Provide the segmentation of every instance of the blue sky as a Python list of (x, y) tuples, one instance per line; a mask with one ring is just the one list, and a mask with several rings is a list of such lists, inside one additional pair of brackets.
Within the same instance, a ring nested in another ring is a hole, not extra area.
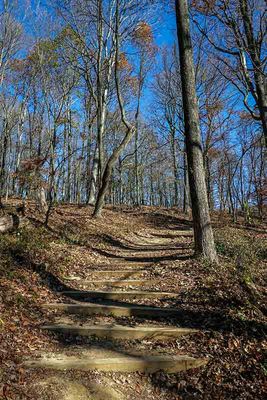
[[(49, 23), (49, 18), (53, 19), (55, 16), (53, 7), (49, 3), (51, 4), (51, 0), (19, 0), (20, 8), (19, 12), (20, 16), (23, 20), (23, 24), (27, 33), (26, 35), (35, 37), (41, 35), (45, 37), (46, 35), (46, 25), (48, 24), (49, 28), (53, 25)], [(168, 13), (161, 9), (159, 15), (151, 15), (151, 22), (153, 29), (156, 46), (160, 47), (158, 48), (172, 45), (176, 39), (175, 14), (171, 12)], [(160, 68), (160, 57), (157, 56), (155, 68), (149, 78), (147, 84), (142, 101), (143, 103), (143, 113), (145, 114), (151, 106), (152, 95), (150, 87), (153, 79), (153, 74), (157, 72)]]
[[(15, 0), (15, 12), (19, 18), (23, 20), (23, 23), (26, 28), (31, 29), (32, 24), (34, 23), (33, 16), (36, 13), (35, 17), (37, 18), (37, 14), (39, 14), (39, 19), (40, 19), (42, 12), (45, 16), (50, 14), (53, 18), (54, 12), (53, 8), (51, 4), (53, 5), (53, 0)], [(160, 45), (164, 43), (169, 43), (171, 39), (172, 35), (172, 30), (174, 29), (175, 23), (174, 18), (171, 18), (171, 15), (166, 15), (166, 13), (162, 13), (155, 18), (153, 15), (153, 19), (156, 25), (160, 24), (161, 32), (156, 32), (157, 43)], [(3, 4), (0, 0), (0, 12), (3, 8)], [(158, 31), (158, 29), (155, 30)]]

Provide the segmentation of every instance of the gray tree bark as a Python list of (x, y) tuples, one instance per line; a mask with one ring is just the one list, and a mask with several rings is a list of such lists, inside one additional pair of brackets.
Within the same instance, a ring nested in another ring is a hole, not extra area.
[(174, 180), (174, 204), (172, 204), (176, 207), (178, 207), (179, 199), (179, 197), (178, 176), (177, 160), (176, 151), (175, 134), (175, 130), (173, 127), (170, 132), (171, 151), (172, 157), (173, 174)]
[(89, 205), (94, 205), (96, 200), (97, 181), (98, 174), (99, 156), (99, 152), (97, 147), (96, 146), (95, 153), (93, 163), (91, 179), (90, 188), (90, 190), (88, 202)]
[(121, 91), (119, 74), (118, 71), (118, 66), (120, 46), (120, 40), (119, 25), (120, 21), (119, 16), (119, 3), (117, 0), (116, 7), (116, 15), (115, 38), (115, 79), (115, 83), (117, 95), (118, 103), (120, 111), (121, 117), (121, 121), (125, 128), (125, 135), (121, 142), (111, 155), (108, 160), (105, 167), (102, 179), (101, 184), (97, 198), (95, 207), (93, 215), (94, 218), (100, 217), (102, 212), (103, 207), (105, 203), (105, 198), (108, 191), (109, 184), (111, 177), (113, 169), (120, 156), (132, 138), (136, 128), (130, 124), (130, 123), (126, 118), (123, 99)]
[(187, 0), (176, 0), (176, 15), (178, 39), (179, 44), (180, 66), (181, 77), (185, 127), (185, 135), (188, 166), (189, 182), (192, 205), (193, 224), (194, 230), (195, 252), (197, 256), (203, 256), (208, 260), (212, 262), (217, 260), (212, 227), (210, 218), (204, 168), (199, 121), (199, 114), (198, 103), (195, 84), (195, 75), (192, 44), (191, 40), (189, 16), (188, 4)]

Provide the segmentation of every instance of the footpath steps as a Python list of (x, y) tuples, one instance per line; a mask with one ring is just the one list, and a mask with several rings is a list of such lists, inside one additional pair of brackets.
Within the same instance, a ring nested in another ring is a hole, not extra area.
[(60, 292), (61, 294), (78, 300), (93, 299), (106, 299), (111, 300), (126, 299), (134, 299), (138, 298), (145, 299), (143, 298), (152, 299), (160, 299), (168, 297), (169, 298), (177, 297), (177, 293), (162, 292), (158, 291), (155, 292), (151, 291), (133, 291), (135, 290), (129, 291), (102, 291), (98, 290), (98, 291), (89, 290), (85, 291), (79, 290), (69, 290)]
[(193, 329), (170, 327), (162, 327), (140, 326), (133, 327), (109, 324), (110, 325), (83, 325), (83, 326), (64, 324), (53, 324), (40, 327), (43, 329), (51, 331), (70, 335), (89, 336), (93, 335), (101, 338), (124, 339), (128, 340), (159, 339), (163, 340), (170, 339), (174, 339), (186, 335), (196, 333), (199, 331)]
[[(197, 334), (197, 330), (184, 327), (166, 326), (166, 318), (179, 317), (180, 312), (174, 308), (156, 307), (139, 304), (129, 303), (134, 299), (166, 299), (179, 297), (177, 293), (143, 290), (132, 290), (131, 286), (152, 285), (160, 279), (153, 279), (141, 278), (144, 273), (157, 270), (146, 260), (153, 258), (152, 247), (160, 241), (160, 237), (150, 237), (150, 246), (145, 247), (140, 245), (139, 257), (142, 253), (143, 258), (133, 261), (134, 257), (129, 257), (129, 251), (125, 252), (125, 258), (110, 258), (114, 263), (114, 270), (112, 265), (101, 266), (101, 270), (92, 269), (88, 280), (77, 276), (64, 277), (66, 281), (97, 286), (97, 290), (87, 290), (73, 289), (65, 290), (60, 293), (65, 298), (72, 299), (72, 303), (64, 303), (44, 304), (43, 309), (60, 314), (66, 313), (74, 315), (75, 324), (71, 319), (69, 324), (63, 317), (62, 322), (45, 324), (42, 328), (55, 334), (72, 335), (71, 343), (76, 343), (77, 337), (81, 336), (97, 338), (97, 352), (90, 347), (84, 354), (81, 347), (74, 346), (74, 355), (68, 353), (69, 347), (66, 346), (65, 353), (57, 355), (53, 354), (45, 354), (33, 360), (28, 359), (22, 364), (28, 368), (41, 368), (59, 370), (76, 370), (87, 371), (96, 370), (100, 371), (153, 373), (157, 371), (163, 371), (167, 373), (174, 373), (204, 366), (209, 360), (202, 358), (195, 358), (185, 355), (154, 354), (155, 350), (150, 354), (133, 354), (131, 350), (107, 353), (104, 345), (110, 343), (113, 349), (116, 343), (123, 344), (116, 339), (126, 341), (159, 340), (166, 341), (175, 340), (184, 335)], [(135, 317), (141, 319), (150, 319), (165, 318), (165, 326), (145, 325), (140, 324), (133, 326), (132, 322)], [(98, 320), (102, 317), (124, 317), (129, 318), (128, 325), (119, 325), (115, 323), (105, 323)], [(84, 316), (96, 316), (96, 323), (91, 318), (89, 323), (84, 323)], [(177, 250), (177, 259), (181, 259), (181, 254)], [(167, 254), (165, 262), (169, 260)], [(133, 253), (138, 252), (134, 248)], [(169, 245), (173, 247), (172, 241)], [(120, 300), (127, 301), (122, 303)]]
[[(138, 269), (132, 269), (126, 270), (122, 269), (106, 270), (92, 270), (89, 272), (93, 275), (100, 276), (104, 275), (109, 276), (113, 276), (122, 275), (122, 277), (126, 279), (132, 277), (139, 276), (149, 271), (149, 269), (140, 268)], [(62, 278), (67, 281), (84, 281), (84, 279), (80, 277), (76, 276), (70, 276)]]
[(109, 287), (118, 287), (133, 286), (137, 286), (149, 284), (153, 284), (159, 281), (155, 280), (149, 280), (145, 279), (141, 280), (131, 280), (115, 279), (111, 279), (109, 280), (83, 280), (81, 283), (84, 285), (100, 286), (103, 285)]
[(152, 317), (156, 318), (163, 317), (172, 317), (179, 316), (180, 312), (173, 308), (161, 307), (156, 307), (144, 306), (132, 304), (117, 305), (109, 304), (88, 303), (82, 304), (78, 303), (74, 304), (55, 303), (53, 304), (44, 304), (43, 307), (45, 309), (72, 314), (83, 315), (83, 316), (88, 315), (113, 316), (120, 317), (145, 317), (143, 318)]
[(24, 362), (23, 366), (29, 368), (44, 368), (58, 370), (76, 370), (85, 371), (96, 370), (106, 372), (131, 372), (154, 373), (158, 371), (163, 371), (167, 373), (175, 373), (199, 367), (207, 364), (207, 359), (197, 359), (187, 356), (172, 356), (168, 355), (150, 356), (142, 356), (130, 357), (132, 356), (102, 358), (94, 357), (80, 357), (60, 355), (61, 356), (53, 356), (44, 358), (40, 358), (36, 360), (29, 360)]

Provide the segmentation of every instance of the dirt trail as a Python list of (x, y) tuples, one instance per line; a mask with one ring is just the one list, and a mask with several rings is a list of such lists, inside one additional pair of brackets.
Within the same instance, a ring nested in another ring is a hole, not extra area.
[[(93, 400), (98, 399), (143, 400), (180, 400), (249, 399), (264, 398), (264, 361), (263, 357), (265, 324), (262, 273), (264, 266), (261, 257), (264, 247), (259, 233), (238, 227), (224, 226), (215, 230), (220, 248), (227, 256), (220, 255), (220, 264), (215, 268), (192, 258), (193, 249), (191, 223), (175, 210), (105, 210), (104, 218), (96, 221), (91, 219), (89, 209), (73, 206), (61, 206), (54, 210), (48, 230), (44, 230), (34, 215), (30, 226), (19, 236), (6, 236), (2, 245), (3, 253), (11, 256), (6, 261), (9, 268), (0, 281), (4, 307), (0, 307), (2, 323), (0, 354), (3, 371), (1, 389), (1, 366), (0, 371), (0, 394), (7, 393), (8, 400), (40, 399), (45, 400)], [(253, 281), (259, 297), (255, 301), (240, 278), (232, 261), (233, 248), (240, 249), (240, 239), (243, 252), (249, 248), (249, 259), (254, 269)], [(252, 252), (256, 244), (257, 254)]]
[[(142, 373), (147, 374), (164, 372), (173, 374), (204, 366), (209, 361), (204, 358), (195, 358), (171, 348), (159, 349), (158, 344), (178, 340), (181, 336), (198, 334), (198, 330), (183, 327), (168, 318), (177, 316), (177, 310), (163, 304), (166, 299), (175, 300), (180, 294), (174, 291), (163, 292), (164, 280), (161, 276), (162, 268), (172, 268), (171, 261), (186, 259), (192, 255), (188, 238), (192, 236), (190, 228), (185, 228), (174, 233), (166, 228), (163, 232), (154, 228), (134, 234), (123, 241), (117, 241), (100, 253), (108, 260), (86, 272), (86, 276), (65, 276), (70, 289), (62, 291), (62, 303), (43, 305), (46, 309), (53, 310), (50, 321), (42, 328), (55, 333), (62, 339), (62, 347), (58, 353), (38, 354), (38, 358), (26, 360), (24, 366), (30, 368), (40, 368), (56, 370), (71, 370), (97, 372), (105, 377), (105, 373), (114, 374)], [(146, 392), (136, 395), (132, 389), (136, 386), (135, 374), (133, 374), (133, 387), (129, 390), (117, 385), (119, 399), (155, 398), (155, 393), (150, 395)], [(104, 400), (106, 395), (92, 394), (88, 398)], [(157, 398), (171, 398), (169, 394)], [(138, 272), (138, 279), (133, 275)], [(42, 382), (42, 387), (47, 386)]]

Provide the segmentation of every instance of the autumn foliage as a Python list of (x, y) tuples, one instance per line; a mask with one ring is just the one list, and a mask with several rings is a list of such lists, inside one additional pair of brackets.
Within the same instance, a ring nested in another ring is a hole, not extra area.
[[(192, 7), (196, 9), (198, 11), (204, 14), (208, 14), (211, 12), (212, 12), (216, 5), (216, 0), (193, 0), (192, 3)], [(222, 1), (223, 4), (227, 3), (227, 0), (226, 1)]]
[(150, 46), (153, 40), (153, 34), (151, 26), (147, 23), (143, 21), (138, 24), (133, 34), (133, 40), (136, 45), (141, 46)]
[(118, 69), (122, 71), (129, 72), (129, 74), (132, 70), (132, 67), (127, 58), (126, 54), (123, 52), (122, 51), (119, 55), (119, 58), (117, 64)]

